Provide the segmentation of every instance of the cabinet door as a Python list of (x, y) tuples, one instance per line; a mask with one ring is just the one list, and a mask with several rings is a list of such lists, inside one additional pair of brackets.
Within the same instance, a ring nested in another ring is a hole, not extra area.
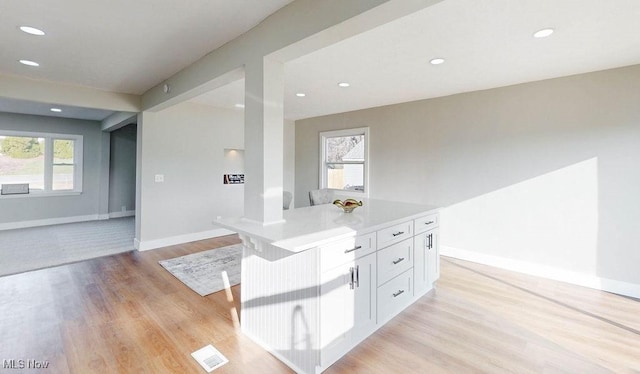
[(429, 232), (418, 235), (414, 237), (414, 292), (416, 297), (420, 296), (425, 293), (430, 289), (429, 277), (428, 258), (427, 249)]
[(376, 297), (377, 293), (376, 280), (376, 255), (372, 254), (356, 260), (356, 282), (354, 290), (355, 295), (354, 314), (354, 339), (358, 342), (372, 333), (376, 328)]
[(322, 274), (321, 278), (320, 319), (320, 332), (321, 366), (325, 367), (331, 364), (345, 353), (349, 343), (353, 326), (355, 313), (355, 301), (353, 285), (353, 270), (356, 265), (352, 262), (343, 265), (326, 272)]
[(440, 267), (439, 244), (439, 229), (435, 229), (427, 232), (427, 244), (428, 266), (428, 281), (430, 285), (434, 285), (432, 284), (439, 279), (440, 275)]
[(371, 254), (322, 274), (320, 309), (320, 320), (321, 366), (325, 367), (331, 364), (346, 353), (356, 344), (374, 331), (376, 322), (376, 297), (375, 254)]
[(414, 240), (414, 288), (415, 296), (420, 296), (431, 290), (434, 282), (439, 278), (440, 270), (440, 264), (438, 244), (438, 229), (436, 228), (416, 236)]

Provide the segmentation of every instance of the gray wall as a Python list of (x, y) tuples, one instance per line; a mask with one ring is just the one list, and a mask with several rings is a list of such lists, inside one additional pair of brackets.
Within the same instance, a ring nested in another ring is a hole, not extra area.
[(640, 285), (640, 229), (640, 196), (640, 65), (617, 69), (340, 114), (296, 121), (296, 202), (298, 206), (308, 205), (307, 191), (318, 187), (318, 135), (319, 131), (370, 126), (370, 197), (443, 205), (441, 244), (450, 248), (534, 264), (577, 274)]
[[(211, 222), (218, 216), (243, 216), (243, 185), (223, 185), (225, 149), (243, 149), (244, 124), (242, 111), (227, 110), (186, 102), (158, 112), (143, 112), (138, 121), (138, 142), (140, 149), (140, 193), (139, 200), (137, 238), (142, 243), (193, 234), (220, 229)], [(156, 184), (154, 177), (159, 174), (164, 175), (164, 182)]]
[(110, 147), (109, 182), (109, 213), (115, 213), (135, 210), (136, 164), (136, 135), (137, 129), (136, 124), (130, 124), (112, 132), (111, 133)]
[(83, 135), (83, 191), (81, 195), (14, 198), (0, 198), (0, 223), (6, 223), (68, 217), (84, 216), (101, 214), (100, 209), (100, 200), (104, 195), (100, 189), (100, 179), (103, 173), (104, 158), (108, 156), (109, 149), (105, 149), (99, 122), (51, 117), (6, 113), (0, 113), (0, 130), (27, 131)]

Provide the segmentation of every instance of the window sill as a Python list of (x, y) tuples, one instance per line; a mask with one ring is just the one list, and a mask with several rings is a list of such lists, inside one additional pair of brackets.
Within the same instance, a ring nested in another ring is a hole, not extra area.
[(342, 196), (349, 195), (356, 195), (362, 198), (366, 198), (368, 197), (368, 193), (364, 191), (355, 190), (337, 189), (328, 189), (331, 191), (336, 195)]
[(72, 196), (81, 195), (81, 192), (71, 191), (63, 191), (59, 192), (43, 192), (41, 193), (37, 192), (26, 194), (1, 195), (0, 194), (0, 199), (28, 198), (49, 197)]

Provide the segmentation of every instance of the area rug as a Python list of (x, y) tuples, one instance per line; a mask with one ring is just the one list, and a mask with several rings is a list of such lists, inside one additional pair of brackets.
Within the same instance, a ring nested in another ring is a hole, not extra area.
[(242, 248), (242, 243), (230, 246), (213, 249), (171, 259), (167, 260), (159, 261), (160, 265), (181, 281), (187, 286), (200, 295), (205, 296), (222, 290), (226, 287), (225, 283), (228, 279), (228, 286), (236, 285), (240, 283)]

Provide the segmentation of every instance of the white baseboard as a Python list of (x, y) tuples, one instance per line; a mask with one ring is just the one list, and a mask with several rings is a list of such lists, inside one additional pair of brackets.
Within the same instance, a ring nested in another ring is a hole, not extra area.
[(640, 284), (636, 284), (609, 279), (591, 275), (524, 261), (512, 259), (441, 245), (440, 250), (441, 255), (478, 263), (527, 274), (568, 283), (636, 298), (640, 298)]
[(74, 216), (35, 220), (13, 222), (0, 224), (0, 231), (5, 230), (25, 228), (51, 225), (82, 222), (105, 219), (107, 219), (110, 217), (103, 215), (94, 214), (92, 215)]
[(111, 212), (108, 214), (108, 218), (119, 218), (124, 217), (135, 216), (135, 210), (128, 210), (130, 211)]
[(137, 250), (142, 251), (150, 250), (179, 244), (228, 235), (235, 234), (235, 232), (225, 229), (215, 229), (206, 231), (169, 237), (159, 239), (143, 241), (134, 238), (134, 245)]

